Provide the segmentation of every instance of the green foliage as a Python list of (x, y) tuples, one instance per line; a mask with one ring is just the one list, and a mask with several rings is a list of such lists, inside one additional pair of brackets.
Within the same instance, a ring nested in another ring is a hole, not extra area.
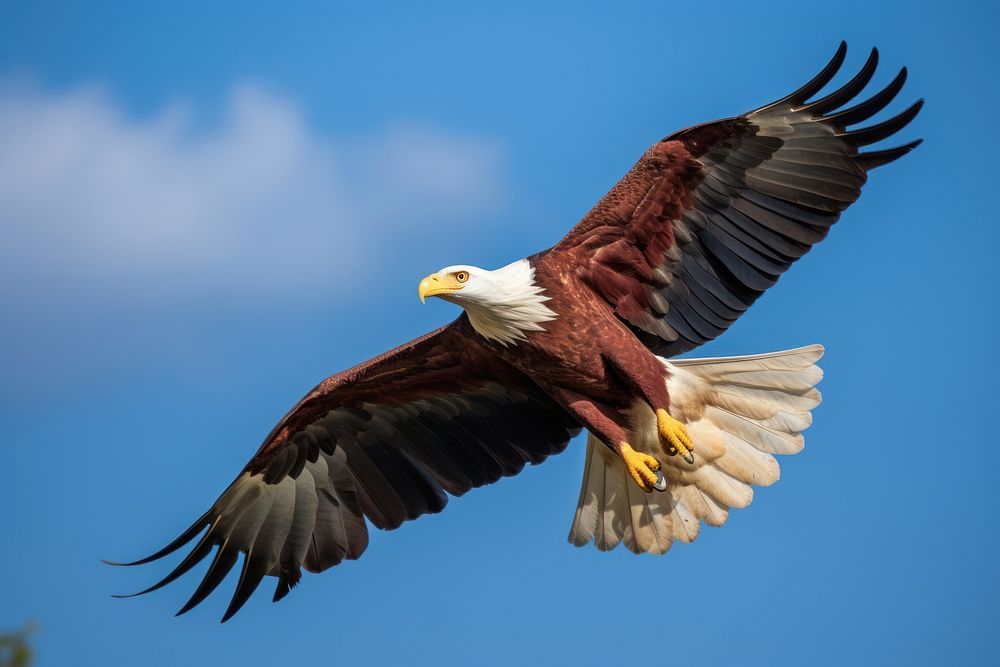
[(26, 667), (32, 664), (34, 656), (28, 638), (36, 629), (34, 624), (28, 624), (20, 631), (8, 633), (0, 633), (0, 667)]

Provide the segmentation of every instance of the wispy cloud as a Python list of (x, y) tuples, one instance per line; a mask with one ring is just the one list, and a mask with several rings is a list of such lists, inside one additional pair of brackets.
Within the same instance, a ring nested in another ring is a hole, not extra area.
[[(457, 238), (464, 223), (497, 208), (505, 199), (502, 148), (493, 141), (402, 123), (360, 136), (330, 136), (319, 131), (296, 101), (254, 84), (234, 86), (217, 120), (206, 120), (181, 100), (139, 119), (99, 85), (55, 93), (28, 84), (0, 84), (0, 369), (0, 399), (89, 383), (122, 369), (207, 354), (183, 322), (206, 315), (259, 328), (262, 318), (279, 327), (285, 314), (332, 306), (352, 293), (371, 294), (374, 277), (393, 276), (431, 239)], [(434, 235), (417, 233), (433, 226)]]
[(308, 285), (344, 276), (366, 258), (380, 256), (380, 240), (404, 237), (428, 218), (445, 227), (496, 206), (502, 195), (502, 150), (493, 142), (416, 126), (394, 126), (364, 137), (329, 137), (317, 132), (295, 101), (251, 83), (233, 87), (220, 121), (207, 128), (183, 101), (171, 104), (149, 119), (133, 119), (107, 91), (96, 86), (52, 94), (27, 85), (0, 86), (0, 147), (0, 282), (17, 291), (30, 284), (34, 293), (56, 293), (65, 288), (90, 295), (135, 291), (170, 296), (288, 296)]

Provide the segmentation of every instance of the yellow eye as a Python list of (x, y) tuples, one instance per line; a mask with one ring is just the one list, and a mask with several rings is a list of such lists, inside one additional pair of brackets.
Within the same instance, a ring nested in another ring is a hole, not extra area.
[(460, 283), (464, 283), (469, 279), (469, 274), (464, 271), (460, 271), (455, 274), (456, 280)]

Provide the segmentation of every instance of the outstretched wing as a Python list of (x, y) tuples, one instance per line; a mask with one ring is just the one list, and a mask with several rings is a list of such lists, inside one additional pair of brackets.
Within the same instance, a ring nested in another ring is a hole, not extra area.
[(237, 478), (204, 515), (167, 547), (130, 565), (142, 564), (167, 556), (203, 534), (180, 564), (161, 581), (138, 595), (158, 589), (187, 572), (216, 548), (214, 559), (195, 593), (178, 613), (185, 613), (210, 594), (243, 555), (242, 572), (223, 622), (239, 610), (267, 574), (278, 577), (274, 600), (282, 598), (300, 580), (302, 567), (315, 573), (361, 555), (369, 543), (365, 518), (380, 529), (395, 529), (407, 520), (444, 509), (448, 493), (455, 495), (518, 473), (526, 463), (538, 463), (563, 450), (580, 426), (529, 378), (479, 346), (464, 315), (458, 321), (322, 382), (283, 418)]
[(831, 62), (810, 82), (787, 97), (739, 117), (699, 125), (671, 135), (650, 148), (627, 174), (548, 255), (570, 257), (584, 282), (597, 292), (648, 346), (664, 357), (683, 353), (720, 335), (794, 262), (825, 236), (842, 211), (858, 198), (869, 170), (897, 159), (919, 145), (919, 140), (891, 149), (860, 153), (858, 149), (889, 137), (909, 123), (923, 106), (920, 100), (890, 120), (859, 129), (846, 129), (872, 117), (896, 97), (906, 78), (905, 67), (885, 89), (853, 107), (842, 109), (866, 87), (876, 68), (879, 54), (874, 49), (860, 72), (843, 87), (822, 98), (809, 102), (838, 72), (847, 51), (843, 42)]

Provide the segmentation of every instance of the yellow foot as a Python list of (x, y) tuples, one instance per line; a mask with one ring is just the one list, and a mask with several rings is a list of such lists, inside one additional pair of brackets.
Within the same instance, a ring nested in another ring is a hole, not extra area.
[(644, 491), (648, 493), (654, 490), (663, 491), (666, 487), (666, 483), (660, 471), (661, 465), (654, 457), (637, 452), (627, 443), (623, 442), (620, 446), (620, 454), (626, 466), (627, 471), (639, 487)]
[(694, 464), (693, 454), (694, 446), (686, 428), (683, 424), (671, 416), (663, 409), (658, 409), (656, 413), (658, 430), (661, 446), (667, 454), (672, 456), (679, 453), (689, 464)]

